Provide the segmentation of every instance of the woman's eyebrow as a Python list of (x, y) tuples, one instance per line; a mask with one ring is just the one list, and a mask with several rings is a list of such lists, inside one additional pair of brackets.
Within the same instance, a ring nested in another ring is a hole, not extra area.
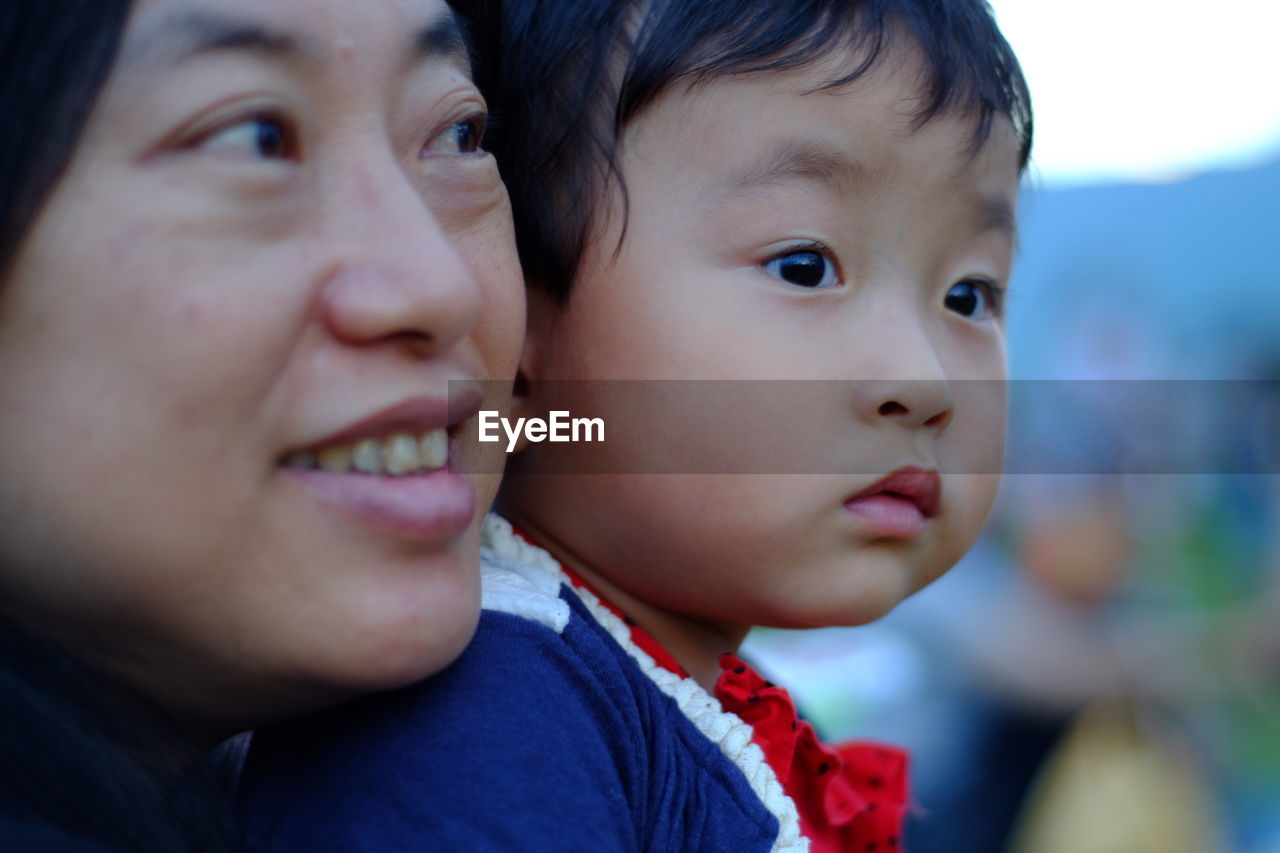
[(457, 61), (470, 70), (473, 63), (473, 49), (470, 39), (453, 12), (449, 11), (429, 22), (418, 30), (413, 40), (413, 59), (418, 62), (444, 59)]
[[(153, 70), (171, 68), (198, 56), (229, 51), (255, 54), (276, 60), (312, 66), (323, 65), (330, 51), (315, 37), (287, 32), (264, 22), (203, 9), (190, 9), (171, 13), (126, 42), (121, 54), (123, 66), (149, 68)], [(412, 64), (440, 59), (456, 60), (469, 69), (472, 51), (466, 34), (452, 13), (446, 12), (429, 21), (415, 31), (406, 47), (407, 57)]]
[(319, 43), (312, 39), (281, 31), (261, 22), (209, 11), (191, 9), (170, 14), (127, 41), (122, 51), (122, 65), (158, 69), (170, 68), (198, 56), (227, 51), (250, 53), (312, 65), (322, 63), (324, 51)]

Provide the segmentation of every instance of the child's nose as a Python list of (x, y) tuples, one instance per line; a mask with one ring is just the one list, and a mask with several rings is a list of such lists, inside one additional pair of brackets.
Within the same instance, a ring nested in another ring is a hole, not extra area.
[(858, 382), (857, 403), (859, 417), (869, 423), (892, 422), (908, 428), (944, 429), (951, 420), (955, 408), (954, 390), (937, 352), (924, 327), (906, 316), (883, 318), (882, 335), (869, 334), (859, 358), (869, 370)]
[(872, 393), (870, 403), (875, 405), (876, 418), (898, 422), (907, 427), (943, 429), (950, 422), (954, 409), (954, 403), (949, 383), (945, 380), (893, 380), (883, 383), (886, 387), (878, 393)]

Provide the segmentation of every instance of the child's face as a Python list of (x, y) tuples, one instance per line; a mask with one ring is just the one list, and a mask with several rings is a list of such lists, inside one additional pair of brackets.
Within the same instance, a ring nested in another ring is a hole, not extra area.
[[(793, 626), (854, 624), (875, 618), (949, 568), (975, 540), (994, 499), (997, 475), (947, 474), (948, 469), (997, 471), (1003, 443), (1003, 393), (994, 381), (1005, 378), (1004, 331), (998, 296), (1009, 277), (1019, 171), (1016, 139), (1003, 118), (974, 157), (972, 116), (947, 114), (913, 131), (915, 64), (904, 50), (850, 88), (814, 92), (837, 66), (718, 79), (704, 86), (668, 93), (626, 128), (620, 158), (630, 196), (625, 241), (614, 255), (622, 218), (617, 198), (605, 232), (588, 247), (567, 308), (537, 307), (525, 367), (533, 379), (793, 379), (866, 380), (828, 385), (841, 391), (784, 427), (805, 445), (821, 447), (845, 475), (543, 477), (513, 484), (514, 507), (629, 597), (710, 623)], [(906, 466), (943, 471), (936, 511), (892, 498), (854, 499), (882, 478)], [(662, 410), (653, 410), (652, 435), (665, 433)], [(627, 470), (626, 460), (610, 460), (612, 470)]]

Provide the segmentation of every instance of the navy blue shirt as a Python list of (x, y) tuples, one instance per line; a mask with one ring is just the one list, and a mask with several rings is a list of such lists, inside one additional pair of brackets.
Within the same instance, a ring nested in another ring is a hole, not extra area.
[(508, 612), (483, 611), (476, 637), (462, 657), (442, 673), (412, 687), (359, 700), (321, 714), (256, 733), (240, 787), (247, 851), (416, 851), (420, 850), (569, 851), (769, 851), (779, 836), (779, 822), (723, 747), (709, 738), (594, 617), (575, 593), (562, 586), (558, 595), (570, 608), (563, 629)]

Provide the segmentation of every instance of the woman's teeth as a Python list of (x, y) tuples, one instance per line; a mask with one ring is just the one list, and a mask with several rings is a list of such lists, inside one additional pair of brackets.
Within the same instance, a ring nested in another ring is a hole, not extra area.
[(365, 439), (353, 444), (333, 445), (313, 451), (306, 451), (290, 454), (284, 461), (285, 467), (297, 469), (320, 469), (331, 472), (342, 473), (354, 471), (367, 474), (400, 476), (444, 467), (448, 458), (448, 437), (445, 429), (436, 429), (421, 435), (402, 433), (382, 439)]

